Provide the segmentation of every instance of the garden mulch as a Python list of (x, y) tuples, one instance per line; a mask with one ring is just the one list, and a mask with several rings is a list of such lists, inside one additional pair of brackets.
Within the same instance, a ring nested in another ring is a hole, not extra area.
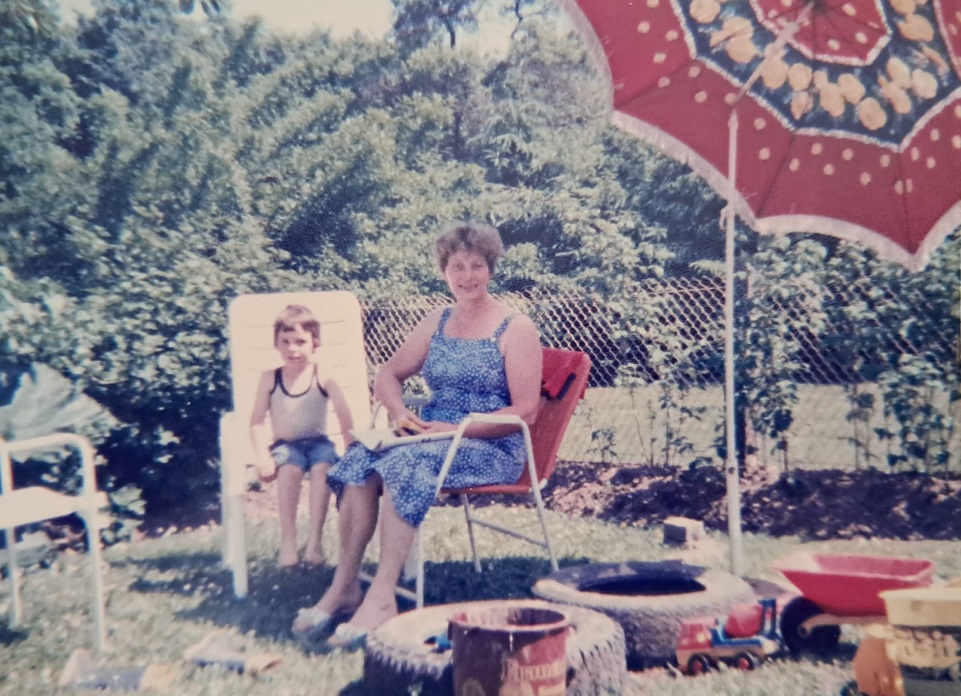
[[(912, 540), (921, 539), (944, 540), (961, 539), (961, 473), (945, 472), (926, 474), (910, 472), (890, 473), (871, 468), (859, 470), (795, 470), (782, 473), (756, 467), (742, 477), (742, 526), (745, 531), (776, 536), (797, 536), (805, 540), (869, 538)], [(685, 468), (560, 461), (544, 492), (545, 505), (551, 510), (580, 518), (591, 518), (627, 526), (658, 526), (671, 515), (703, 520), (708, 529), (727, 531), (726, 487), (723, 472), (714, 467)], [(219, 522), (219, 509), (216, 502), (208, 501), (148, 516), (141, 526), (143, 536), (156, 537)], [(252, 517), (277, 516), (275, 484), (263, 484), (248, 492), (246, 511)]]
[[(870, 538), (911, 540), (922, 539), (948, 540), (961, 538), (961, 474), (948, 472), (933, 474), (883, 472), (873, 468), (861, 470), (796, 470), (784, 473), (757, 468), (742, 477), (742, 529), (772, 536), (797, 536), (807, 540)], [(676, 515), (703, 520), (708, 529), (727, 530), (726, 486), (723, 472), (713, 467), (678, 468), (562, 462), (544, 492), (548, 508), (577, 517), (593, 518), (620, 524), (641, 526), (660, 525), (667, 516)]]

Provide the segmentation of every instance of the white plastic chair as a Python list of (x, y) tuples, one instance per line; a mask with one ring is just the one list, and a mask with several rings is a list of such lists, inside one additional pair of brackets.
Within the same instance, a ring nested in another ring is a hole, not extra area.
[[(94, 628), (94, 642), (97, 650), (101, 651), (106, 647), (105, 616), (103, 592), (101, 543), (98, 531), (107, 525), (107, 518), (99, 512), (108, 504), (106, 493), (97, 490), (95, 474), (95, 450), (86, 438), (75, 434), (60, 433), (24, 440), (8, 442), (0, 439), (0, 529), (4, 530), (8, 563), (8, 573), (12, 592), (10, 625), (15, 626), (22, 624), (23, 614), (16, 555), (15, 528), (76, 513), (83, 519), (89, 548), (93, 593), (92, 613)], [(65, 446), (75, 447), (81, 455), (82, 473), (82, 486), (78, 495), (63, 494), (43, 486), (32, 486), (15, 489), (13, 483), (11, 453), (29, 451), (58, 449)]]
[[(228, 327), (233, 410), (222, 415), (220, 426), (222, 523), (225, 531), (223, 559), (232, 572), (234, 594), (242, 598), (248, 593), (247, 559), (244, 512), (244, 501), (249, 479), (247, 470), (255, 465), (255, 456), (249, 433), (249, 422), (257, 383), (262, 371), (280, 366), (281, 360), (273, 344), (273, 323), (277, 315), (289, 304), (300, 304), (310, 309), (321, 324), (321, 346), (318, 350), (318, 361), (332, 370), (344, 394), (355, 424), (368, 422), (370, 415), (369, 383), (360, 306), (355, 294), (345, 291), (248, 294), (237, 297), (230, 306)], [(341, 453), (343, 449), (343, 436), (337, 429), (340, 425), (335, 417), (328, 417), (329, 435)]]

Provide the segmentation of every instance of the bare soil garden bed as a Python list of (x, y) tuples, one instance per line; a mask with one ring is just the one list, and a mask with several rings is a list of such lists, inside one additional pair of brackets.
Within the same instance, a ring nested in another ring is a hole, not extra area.
[[(756, 470), (742, 477), (742, 522), (744, 530), (774, 536), (796, 536), (812, 540), (863, 538), (961, 540), (961, 474), (952, 472), (932, 474), (882, 472), (875, 469), (856, 470), (820, 470), (796, 470), (787, 474)], [(724, 473), (714, 467), (685, 468), (621, 465), (598, 462), (560, 462), (544, 493), (547, 508), (576, 517), (597, 519), (619, 524), (644, 527), (660, 525), (667, 516), (678, 515), (703, 520), (707, 528), (726, 531), (727, 520)], [(219, 522), (219, 509), (211, 503), (149, 516), (141, 527), (144, 536), (158, 536)], [(276, 516), (276, 491), (272, 483), (249, 492), (247, 511), (251, 517)]]
[[(797, 470), (784, 475), (757, 470), (742, 477), (742, 521), (744, 530), (774, 536), (796, 535), (806, 539), (882, 538), (889, 539), (961, 539), (961, 474), (884, 473), (875, 469), (856, 470)], [(709, 529), (727, 530), (726, 490), (723, 472), (710, 466), (690, 470), (665, 467), (623, 466), (592, 462), (584, 463), (561, 462), (544, 494), (548, 508), (571, 515), (637, 526), (658, 525), (671, 514), (703, 520)]]

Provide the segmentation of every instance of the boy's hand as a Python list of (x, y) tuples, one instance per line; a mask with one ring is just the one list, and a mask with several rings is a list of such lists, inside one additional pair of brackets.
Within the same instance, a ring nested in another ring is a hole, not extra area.
[(275, 464), (272, 459), (269, 462), (265, 461), (258, 461), (256, 468), (258, 477), (262, 482), (267, 483), (271, 482), (276, 479), (277, 469)]

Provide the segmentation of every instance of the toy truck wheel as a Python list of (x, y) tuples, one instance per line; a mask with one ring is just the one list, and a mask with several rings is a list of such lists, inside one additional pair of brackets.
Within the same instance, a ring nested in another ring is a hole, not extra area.
[(758, 658), (753, 654), (745, 652), (741, 652), (735, 656), (731, 665), (740, 670), (747, 671), (753, 670), (758, 666), (759, 662)]
[(699, 675), (708, 672), (713, 668), (713, 664), (708, 656), (701, 654), (695, 654), (688, 660), (687, 667), (687, 673), (690, 675)]
[(785, 645), (792, 653), (798, 653), (803, 651), (822, 652), (830, 651), (837, 646), (840, 636), (840, 626), (830, 625), (817, 626), (809, 630), (801, 626), (805, 621), (823, 612), (817, 604), (804, 597), (796, 597), (787, 604), (782, 611), (780, 619), (780, 630)]

